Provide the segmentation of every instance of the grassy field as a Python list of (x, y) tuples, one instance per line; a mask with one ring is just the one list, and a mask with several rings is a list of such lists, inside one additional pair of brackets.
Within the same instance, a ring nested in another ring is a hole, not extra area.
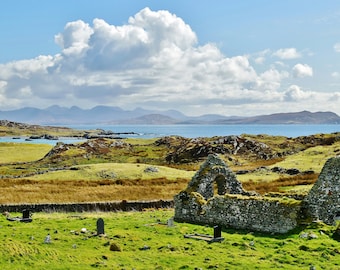
[[(246, 148), (234, 153), (231, 145), (216, 145), (216, 138), (209, 138), (204, 141), (190, 141), (179, 138), (170, 138), (163, 144), (154, 139), (147, 140), (141, 139), (113, 140), (101, 139), (75, 145), (62, 145), (51, 150), (51, 146), (13, 143), (0, 143), (0, 203), (54, 203), (170, 199), (185, 187), (204, 160), (201, 156), (191, 160), (187, 159), (210, 149), (226, 149), (221, 156), (233, 171), (250, 170), (245, 174), (237, 176), (247, 190), (255, 190), (261, 193), (274, 191), (306, 193), (316, 180), (326, 160), (340, 153), (340, 144), (335, 135), (320, 135), (309, 138), (292, 139), (280, 136), (246, 135), (243, 139), (256, 140), (269, 146), (273, 152), (281, 154), (272, 159), (259, 158), (259, 152)], [(150, 210), (141, 212), (91, 213), (33, 213), (33, 223), (11, 222), (0, 216), (0, 269), (91, 269), (95, 268), (114, 269), (329, 269), (340, 269), (340, 243), (331, 238), (335, 227), (317, 223), (284, 235), (272, 235), (226, 229), (222, 233), (224, 242), (208, 244), (204, 241), (184, 238), (184, 234), (213, 234), (213, 229), (209, 227), (176, 222), (174, 228), (164, 225), (174, 214), (172, 209), (164, 210)], [(273, 167), (288, 169), (295, 168), (301, 171), (313, 171), (309, 174), (290, 175), (271, 172)], [(105, 236), (96, 236), (96, 221), (100, 216), (105, 222)], [(185, 158), (188, 162), (170, 162), (169, 155)], [(20, 133), (19, 129), (10, 132), (6, 129), (2, 131), (6, 135)], [(51, 243), (43, 243), (48, 234), (51, 238)], [(52, 130), (56, 132), (73, 132), (69, 130)], [(249, 147), (260, 146), (248, 142)], [(29, 132), (37, 132), (34, 127)], [(114, 247), (120, 251), (110, 251)], [(10, 213), (15, 216), (22, 213)]]
[[(183, 223), (175, 223), (173, 227), (166, 226), (167, 220), (173, 216), (173, 210), (151, 210), (142, 212), (92, 213), (33, 213), (33, 223), (8, 222), (4, 217), (0, 219), (0, 236), (2, 240), (0, 244), (0, 261), (1, 269), (91, 269), (95, 268), (112, 269), (283, 269), (309, 269), (313, 266), (317, 269), (340, 269), (340, 243), (331, 238), (333, 227), (322, 224), (315, 224), (286, 235), (268, 235), (242, 231), (222, 230), (223, 242), (210, 244), (204, 241), (184, 238), (184, 234), (191, 234), (196, 233), (213, 235), (213, 229), (208, 227)], [(96, 236), (96, 222), (97, 218), (104, 218), (106, 236)], [(49, 234), (51, 238), (51, 243), (44, 243), (44, 239)], [(301, 234), (309, 235), (309, 238), (300, 238)], [(110, 251), (111, 245), (120, 251)]]
[(23, 178), (15, 179), (2, 179), (0, 182), (0, 203), (45, 203), (54, 202), (58, 203), (71, 202), (105, 201), (130, 200), (141, 200), (172, 199), (174, 195), (184, 189), (195, 172), (175, 169), (162, 166), (152, 166), (145, 164), (109, 163), (95, 164), (75, 166), (68, 170), (54, 171)]
[[(165, 162), (165, 156), (169, 147), (155, 145), (155, 139), (128, 139), (121, 142), (110, 140), (96, 142), (92, 148), (89, 143), (84, 146), (67, 146), (64, 151), (55, 153), (42, 159), (53, 148), (48, 145), (44, 145), (17, 143), (0, 143), (0, 174), (3, 178), (0, 182), (0, 203), (27, 203), (70, 202), (137, 200), (172, 199), (174, 195), (183, 190), (203, 161), (186, 164), (170, 164)], [(316, 180), (325, 162), (328, 158), (336, 155), (340, 150), (340, 141), (327, 145), (319, 145), (295, 152), (282, 158), (269, 160), (249, 159), (247, 155), (237, 155), (231, 157), (221, 155), (233, 171), (248, 169), (248, 173), (237, 176), (247, 190), (254, 190), (260, 193), (273, 192), (287, 192), (294, 191), (305, 194)], [(286, 169), (295, 168), (301, 171), (313, 171), (313, 174), (292, 176), (271, 172), (272, 167), (278, 167)], [(260, 138), (273, 145), (276, 138), (266, 136)], [(276, 144), (281, 144), (283, 140), (280, 136)], [(119, 144), (119, 147), (107, 147), (113, 144)], [(293, 147), (301, 147), (298, 143)]]
[(116, 179), (127, 179), (134, 180), (132, 179), (148, 180), (165, 177), (170, 181), (180, 178), (185, 178), (189, 179), (193, 176), (194, 172), (175, 169), (163, 166), (155, 166), (146, 164), (112, 163), (101, 163), (97, 164), (73, 166), (70, 170), (57, 171), (31, 177), (29, 179), (36, 180), (87, 180), (110, 179), (113, 181)]
[(51, 145), (38, 144), (12, 143), (0, 143), (0, 164), (13, 163), (24, 162), (28, 162), (37, 160), (43, 158), (46, 153), (52, 149)]

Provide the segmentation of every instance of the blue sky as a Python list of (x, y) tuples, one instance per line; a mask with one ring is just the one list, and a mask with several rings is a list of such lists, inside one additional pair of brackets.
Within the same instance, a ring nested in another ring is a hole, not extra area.
[(190, 115), (213, 113), (228, 115), (253, 115), (306, 110), (313, 111), (333, 111), (340, 115), (340, 3), (336, 1), (289, 0), (285, 1), (152, 1), (74, 0), (44, 1), (34, 0), (11, 1), (3, 0), (0, 4), (0, 110), (10, 110), (28, 106), (43, 108), (53, 105), (69, 107), (74, 105), (84, 108), (91, 108), (97, 105), (118, 106), (128, 110), (138, 107), (157, 110), (176, 109)]

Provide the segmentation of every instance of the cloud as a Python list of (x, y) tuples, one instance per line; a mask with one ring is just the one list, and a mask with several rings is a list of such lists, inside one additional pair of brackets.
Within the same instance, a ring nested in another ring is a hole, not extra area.
[(273, 55), (281, 59), (287, 60), (288, 59), (294, 59), (299, 58), (303, 55), (296, 50), (296, 48), (283, 48), (285, 49), (280, 49), (273, 53)]
[(333, 47), (335, 52), (339, 53), (340, 51), (340, 43), (336, 43)]
[(55, 36), (55, 42), (63, 49), (62, 51), (64, 55), (75, 55), (80, 54), (85, 51), (89, 48), (88, 42), (93, 32), (92, 28), (86, 23), (80, 20), (76, 21), (67, 23), (62, 34), (60, 33)]
[(284, 100), (287, 101), (299, 101), (304, 100), (311, 97), (312, 95), (312, 93), (310, 92), (306, 92), (302, 90), (301, 89), (299, 86), (295, 85), (291, 85), (284, 93)]
[(292, 70), (293, 71), (293, 75), (295, 78), (312, 77), (313, 75), (313, 68), (306, 64), (301, 64), (299, 63), (294, 66)]
[[(98, 18), (89, 23), (80, 20), (67, 23), (61, 33), (55, 35), (55, 41), (60, 47), (60, 52), (54, 55), (42, 55), (32, 59), (11, 62), (0, 65), (0, 104), (2, 109), (11, 109), (24, 106), (45, 107), (56, 104), (63, 106), (93, 107), (99, 104), (123, 107), (125, 110), (140, 107), (151, 109), (177, 109), (192, 115), (206, 113), (241, 114), (250, 114), (262, 109), (289, 108), (283, 104), (307, 98), (312, 105), (313, 98), (317, 99), (319, 94), (315, 92), (305, 92), (296, 86), (283, 91), (282, 88), (292, 76), (289, 72), (289, 66), (281, 62), (268, 63), (272, 54), (271, 49), (266, 49), (255, 55), (238, 55), (230, 57), (225, 56), (214, 43), (210, 43), (199, 45), (196, 33), (180, 18), (165, 10), (155, 11), (145, 8), (130, 18), (126, 24), (120, 26), (112, 25)], [(313, 69), (309, 65), (297, 64), (290, 71), (296, 79), (313, 75)], [(281, 59), (292, 59), (301, 55), (293, 48), (279, 50), (274, 54)], [(258, 71), (252, 64), (252, 60), (261, 64)], [(328, 100), (331, 96), (323, 94), (323, 100)]]
[(272, 68), (260, 74), (257, 80), (257, 88), (260, 89), (267, 91), (274, 92), (278, 90), (281, 84), (281, 81), (289, 76), (288, 72), (284, 71), (281, 72), (277, 70)]
[(338, 72), (332, 72), (331, 75), (331, 77), (335, 78), (339, 78), (340, 77), (340, 73)]
[(340, 78), (340, 73), (336, 71), (335, 71), (331, 73), (331, 76), (336, 79), (339, 78)]
[(266, 61), (266, 57), (267, 57), (269, 53), (270, 55), (270, 50), (268, 49), (266, 49), (264, 50), (254, 54), (253, 56), (254, 60), (255, 63), (258, 64), (262, 64)]

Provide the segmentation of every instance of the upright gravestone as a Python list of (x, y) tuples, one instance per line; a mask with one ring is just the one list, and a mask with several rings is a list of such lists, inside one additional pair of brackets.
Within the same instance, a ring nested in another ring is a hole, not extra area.
[(174, 225), (174, 221), (173, 217), (169, 219), (168, 218), (167, 225), (169, 227), (173, 227)]
[(29, 219), (30, 217), (30, 211), (26, 209), (25, 208), (22, 212), (22, 218), (25, 219)]
[(221, 227), (217, 225), (218, 226), (214, 226), (214, 238), (216, 239), (217, 238), (221, 238)]
[(100, 217), (97, 221), (97, 235), (103, 235), (105, 234), (104, 229), (104, 220), (101, 218)]

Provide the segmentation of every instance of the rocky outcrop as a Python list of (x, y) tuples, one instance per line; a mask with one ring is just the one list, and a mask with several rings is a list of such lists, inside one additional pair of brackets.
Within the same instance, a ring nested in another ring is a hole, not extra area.
[(50, 158), (53, 160), (61, 161), (64, 159), (68, 159), (71, 157), (67, 155), (63, 155), (66, 151), (71, 150), (79, 155), (82, 155), (88, 157), (92, 155), (103, 155), (109, 152), (111, 148), (117, 148), (115, 149), (124, 148), (130, 149), (132, 146), (128, 143), (121, 140), (112, 140), (101, 138), (96, 139), (88, 140), (82, 143), (78, 144), (66, 144), (59, 142), (46, 154), (44, 158)]
[(244, 138), (240, 136), (225, 136), (223, 137), (217, 137), (213, 140), (208, 140), (205, 138), (197, 138), (191, 139), (180, 137), (165, 137), (161, 138), (154, 143), (157, 145), (165, 145), (170, 148), (170, 151), (166, 158), (169, 163), (183, 163), (194, 162), (206, 157), (210, 154), (216, 153), (217, 154), (240, 155), (245, 154), (248, 156), (252, 156), (259, 159), (267, 160), (278, 156), (269, 146), (264, 143), (249, 139)]

